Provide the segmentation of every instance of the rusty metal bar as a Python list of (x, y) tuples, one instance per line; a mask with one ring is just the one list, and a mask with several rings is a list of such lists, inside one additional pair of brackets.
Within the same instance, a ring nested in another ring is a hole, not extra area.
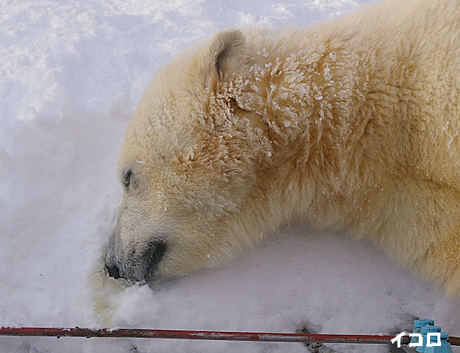
[(390, 340), (395, 336), (381, 335), (362, 335), (318, 334), (275, 333), (241, 332), (196, 331), (176, 330), (127, 329), (100, 329), (96, 330), (84, 328), (56, 328), (34, 327), (21, 327), (17, 328), (9, 327), (0, 327), (0, 336), (43, 336), (66, 337), (84, 337), (88, 338), (97, 337), (115, 338), (113, 337), (148, 338), (181, 339), (214, 340), (247, 341), (282, 342), (311, 342), (334, 343), (375, 344), (390, 344)]
[(449, 337), (448, 341), (451, 345), (460, 346), (460, 337)]
[[(394, 336), (384, 335), (314, 334), (280, 333), (236, 332), (203, 331), (173, 330), (133, 329), (111, 329), (65, 328), (29, 327), (0, 327), (0, 336), (36, 336), (61, 337), (82, 337), (91, 338), (95, 337), (104, 338), (151, 338), (174, 339), (218, 340), (235, 341), (253, 341), (276, 342), (304, 342), (341, 343), (364, 344), (390, 344)], [(449, 342), (453, 345), (460, 345), (460, 338), (456, 337), (450, 337)], [(401, 338), (403, 344), (407, 344), (410, 341), (408, 335)]]

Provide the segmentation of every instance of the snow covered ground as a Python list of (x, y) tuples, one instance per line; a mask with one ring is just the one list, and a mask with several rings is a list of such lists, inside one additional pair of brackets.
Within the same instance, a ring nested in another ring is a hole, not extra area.
[[(224, 268), (204, 271), (157, 285), (128, 287), (103, 275), (103, 256), (121, 193), (116, 174), (117, 160), (127, 122), (155, 70), (182, 48), (223, 28), (255, 24), (278, 27), (287, 24), (305, 25), (344, 14), (370, 0), (291, 0), (287, 3), (276, 0), (154, 0), (44, 1), (5, 0), (0, 8), (0, 326), (135, 327), (144, 328), (292, 332), (306, 324), (313, 330), (322, 333), (390, 334), (410, 329), (414, 317), (432, 317), (451, 335), (460, 335), (460, 305), (393, 264), (377, 249), (367, 244), (353, 241), (341, 234), (315, 231), (305, 227), (286, 229)], [(302, 344), (287, 344), (153, 340), (60, 338), (23, 338), (1, 337), (0, 353), (91, 352), (308, 352)], [(337, 352), (386, 352), (386, 347), (336, 345)]]

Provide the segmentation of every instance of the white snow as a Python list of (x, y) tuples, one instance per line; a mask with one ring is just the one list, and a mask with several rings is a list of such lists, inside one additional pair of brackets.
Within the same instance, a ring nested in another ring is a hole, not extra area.
[[(460, 305), (394, 264), (377, 249), (367, 244), (356, 242), (339, 233), (320, 232), (301, 226), (286, 229), (224, 268), (200, 272), (152, 286), (127, 286), (102, 274), (103, 256), (121, 193), (116, 173), (118, 156), (127, 122), (155, 70), (182, 48), (223, 28), (253, 24), (262, 24), (275, 27), (290, 24), (305, 25), (344, 14), (368, 0), (291, 0), (287, 3), (276, 0), (230, 1), (218, 0), (167, 0), (34, 1), (6, 0), (0, 7), (0, 326), (110, 327), (247, 331), (293, 332), (304, 324), (320, 333), (391, 334), (410, 329), (414, 317), (432, 318), (452, 335), (460, 335)], [(0, 353), (95, 352), (308, 352), (302, 344), (286, 344), (164, 340), (0, 337)], [(387, 347), (336, 345), (339, 352), (387, 352)]]

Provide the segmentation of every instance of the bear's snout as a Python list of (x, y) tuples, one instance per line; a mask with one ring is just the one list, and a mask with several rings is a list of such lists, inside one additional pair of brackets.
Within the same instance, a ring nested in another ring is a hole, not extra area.
[(152, 242), (144, 252), (130, 252), (130, 253), (120, 257), (116, 261), (113, 256), (108, 256), (105, 265), (108, 272), (109, 276), (115, 278), (115, 279), (122, 278), (134, 283), (138, 282), (142, 282), (146, 280), (151, 280), (157, 277), (156, 272), (161, 261), (165, 255), (167, 250), (167, 246), (166, 242), (160, 241), (158, 242)]

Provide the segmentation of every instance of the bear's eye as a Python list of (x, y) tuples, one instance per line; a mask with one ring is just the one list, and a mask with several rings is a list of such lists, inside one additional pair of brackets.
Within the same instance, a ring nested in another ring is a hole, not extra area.
[(132, 175), (133, 177), (133, 172), (131, 168), (127, 169), (126, 169), (123, 171), (121, 181), (125, 188), (128, 188), (131, 183)]

